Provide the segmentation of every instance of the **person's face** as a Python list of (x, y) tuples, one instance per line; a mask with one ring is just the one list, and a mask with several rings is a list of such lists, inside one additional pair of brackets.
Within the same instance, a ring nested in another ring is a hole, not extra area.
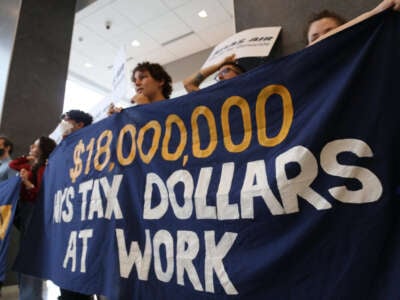
[(231, 65), (225, 65), (220, 68), (217, 74), (216, 79), (219, 81), (230, 79), (235, 77), (241, 73), (233, 66)]
[[(150, 101), (151, 102), (162, 94), (162, 89), (164, 82), (155, 80), (147, 70), (143, 70), (145, 71), (136, 71), (134, 74), (133, 82), (135, 86), (135, 89), (137, 94), (141, 94), (149, 99)], [(136, 102), (139, 104), (143, 104), (145, 103), (140, 103)]]
[(9, 153), (9, 149), (10, 151), (9, 147), (5, 147), (4, 144), (4, 140), (2, 139), (0, 139), (0, 158), (6, 157)]
[(308, 43), (309, 44), (316, 40), (317, 39), (321, 36), (338, 27), (339, 25), (335, 19), (327, 17), (328, 18), (323, 18), (314, 22), (310, 24), (307, 35)]
[(79, 123), (71, 119), (64, 119), (72, 126), (71, 133), (76, 131), (82, 128), (83, 128), (83, 124), (84, 123), (80, 122)]
[(62, 120), (67, 123), (69, 124), (68, 128), (64, 128), (61, 130), (63, 130), (62, 134), (64, 137), (67, 136), (72, 133), (84, 127), (84, 126), (83, 122), (77, 122), (74, 120), (70, 119), (67, 117), (66, 117)]
[(40, 148), (40, 144), (39, 144), (40, 142), (38, 138), (36, 141), (35, 139), (35, 142), (31, 145), (30, 146), (29, 156), (32, 156), (38, 159), (40, 156), (41, 152)]

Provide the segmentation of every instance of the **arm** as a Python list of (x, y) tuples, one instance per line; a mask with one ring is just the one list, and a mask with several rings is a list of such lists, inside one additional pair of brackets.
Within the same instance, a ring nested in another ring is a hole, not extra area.
[(20, 175), (23, 186), (24, 192), (23, 191), (25, 201), (34, 202), (36, 202), (36, 199), (41, 187), (45, 166), (41, 166), (37, 171), (36, 176), (36, 181), (35, 185), (32, 181), (33, 176), (32, 172), (25, 169), (20, 170)]
[(187, 92), (191, 92), (196, 91), (200, 89), (199, 87), (202, 82), (209, 76), (217, 71), (221, 66), (223, 64), (227, 62), (234, 62), (235, 60), (235, 54), (226, 57), (220, 62), (200, 70), (200, 71), (193, 74), (184, 80), (183, 79), (183, 84)]
[(370, 11), (367, 12), (359, 16), (340, 26), (330, 31), (324, 35), (320, 37), (311, 43), (309, 44), (311, 45), (316, 43), (343, 30), (361, 22), (389, 8), (393, 8), (393, 10), (400, 11), (400, 0), (383, 0), (379, 5)]
[(10, 160), (9, 167), (12, 169), (17, 171), (21, 171), (23, 169), (30, 169), (30, 167), (28, 159), (24, 156), (17, 158), (11, 161)]

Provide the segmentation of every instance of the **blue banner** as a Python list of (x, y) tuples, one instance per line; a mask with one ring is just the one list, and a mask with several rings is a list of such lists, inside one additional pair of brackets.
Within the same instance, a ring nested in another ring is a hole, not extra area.
[(20, 256), (19, 267), (23, 272), (51, 280), (64, 288), (88, 294), (101, 294), (117, 299), (399, 299), (399, 202), (395, 192), (399, 182), (399, 123), (397, 117), (400, 106), (398, 87), (400, 64), (400, 16), (391, 12), (386, 12), (313, 46), (229, 80), (180, 98), (132, 108), (79, 131), (63, 141), (50, 158), (43, 183), (43, 197), (36, 207), (27, 241)]
[(19, 176), (14, 177), (0, 183), (0, 281), (4, 281), (6, 272), (6, 260), (10, 233), (16, 209), (17, 203), (19, 198), (21, 182)]

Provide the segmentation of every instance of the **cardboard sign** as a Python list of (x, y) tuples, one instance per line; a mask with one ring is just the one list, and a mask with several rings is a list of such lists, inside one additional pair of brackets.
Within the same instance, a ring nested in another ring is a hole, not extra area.
[(220, 62), (226, 57), (235, 53), (236, 59), (246, 57), (259, 57), (268, 56), (280, 32), (281, 27), (260, 27), (242, 31), (228, 38), (216, 46), (205, 63), (202, 68), (204, 68)]

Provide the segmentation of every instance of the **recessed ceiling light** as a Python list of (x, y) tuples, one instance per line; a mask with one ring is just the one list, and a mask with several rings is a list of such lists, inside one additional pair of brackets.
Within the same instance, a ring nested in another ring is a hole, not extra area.
[(131, 43), (132, 46), (135, 47), (139, 47), (141, 45), (139, 41), (137, 40), (133, 40)]
[(209, 15), (207, 13), (204, 9), (198, 12), (198, 16), (202, 18), (205, 18)]
[(92, 68), (93, 66), (91, 63), (87, 62), (83, 65), (87, 68)]

